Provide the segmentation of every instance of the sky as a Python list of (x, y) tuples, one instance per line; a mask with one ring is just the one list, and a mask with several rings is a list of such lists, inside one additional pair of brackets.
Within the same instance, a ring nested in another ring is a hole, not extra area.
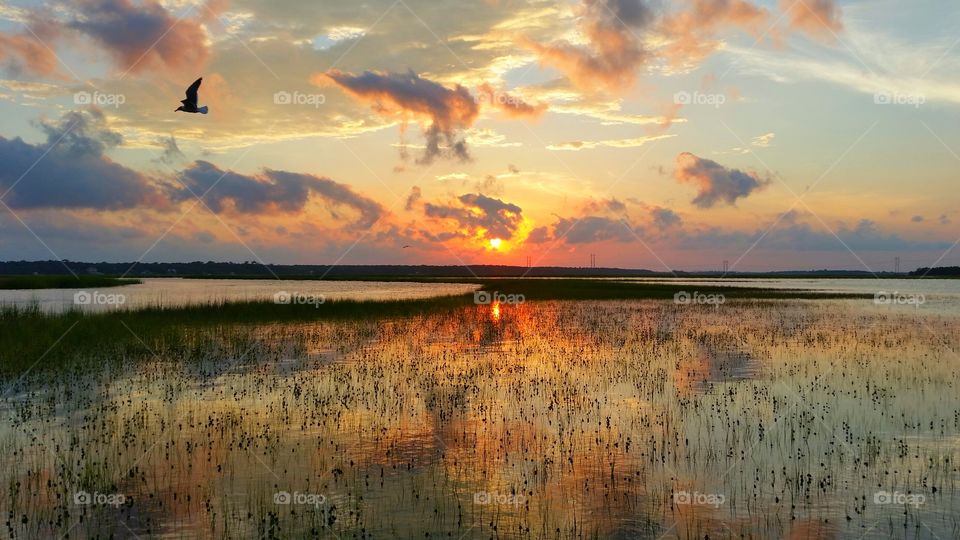
[[(825, 268), (880, 271), (932, 266), (960, 265), (960, 194), (957, 171), (960, 167), (960, 4), (946, 0), (367, 0), (257, 2), (252, 0), (82, 0), (42, 3), (0, 1), (0, 260), (161, 261), (252, 261), (282, 264), (483, 264), (588, 266), (594, 254), (597, 266), (670, 270), (772, 270)], [(201, 75), (200, 101), (209, 115), (175, 112), (187, 86)]]

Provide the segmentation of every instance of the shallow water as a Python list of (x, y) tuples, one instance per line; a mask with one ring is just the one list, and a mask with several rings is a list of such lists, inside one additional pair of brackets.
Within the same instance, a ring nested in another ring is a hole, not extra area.
[[(188, 305), (227, 302), (272, 300), (275, 295), (286, 293), (292, 300), (305, 302), (346, 299), (359, 300), (392, 300), (415, 299), (466, 294), (478, 288), (477, 285), (440, 283), (293, 280), (207, 279), (171, 278), (144, 278), (140, 284), (117, 287), (75, 289), (0, 290), (0, 304), (15, 305), (38, 305), (46, 311), (59, 312), (75, 307), (93, 312), (119, 308), (131, 309), (153, 306), (176, 307)], [(76, 295), (87, 293), (85, 301)]]
[[(0, 506), (12, 512), (7, 534), (22, 538), (105, 535), (170, 537), (479, 538), (952, 538), (960, 537), (960, 319), (939, 315), (862, 310), (846, 301), (730, 301), (719, 308), (675, 305), (671, 302), (550, 302), (472, 307), (446, 313), (386, 322), (334, 322), (225, 329), (131, 359), (116, 373), (94, 362), (76, 374), (26, 378), (2, 400)], [(122, 506), (75, 504), (79, 491), (125, 497)]]
[(663, 283), (685, 285), (695, 290), (697, 286), (718, 286), (806, 290), (863, 294), (874, 296), (877, 301), (860, 302), (864, 307), (884, 311), (899, 311), (903, 312), (918, 311), (943, 314), (960, 315), (960, 279), (936, 279), (932, 278), (918, 279), (855, 278), (752, 278), (730, 277), (722, 279), (700, 278), (696, 279), (684, 278), (657, 278), (629, 279), (625, 280), (647, 283)]

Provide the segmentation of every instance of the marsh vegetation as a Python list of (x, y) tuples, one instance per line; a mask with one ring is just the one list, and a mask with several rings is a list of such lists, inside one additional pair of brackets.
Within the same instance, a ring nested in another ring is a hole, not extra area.
[[(6, 312), (4, 325), (20, 320), (18, 331), (76, 325), (37, 367), (22, 364), (4, 376), (0, 507), (7, 513), (5, 536), (16, 538), (72, 537), (461, 538), (952, 538), (960, 536), (960, 362), (957, 318), (862, 309), (863, 300), (732, 299), (722, 306), (681, 305), (658, 299), (570, 299), (482, 305), (454, 298), (377, 304), (344, 303), (319, 316), (316, 309), (256, 304), (96, 315)], [(49, 348), (56, 334), (51, 330), (35, 340)], [(18, 353), (36, 362), (38, 347)], [(5, 348), (17, 341), (4, 331)]]

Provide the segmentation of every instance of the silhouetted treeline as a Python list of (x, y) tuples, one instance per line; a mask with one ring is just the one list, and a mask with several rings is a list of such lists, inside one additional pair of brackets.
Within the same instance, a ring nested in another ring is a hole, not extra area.
[(654, 275), (652, 271), (609, 268), (524, 267), (493, 265), (452, 266), (408, 265), (265, 265), (251, 261), (241, 263), (223, 262), (153, 263), (124, 263), (61, 261), (51, 260), (47, 261), (14, 261), (0, 262), (0, 275), (54, 275), (74, 273), (80, 274), (126, 275), (131, 277), (186, 276), (260, 277), (271, 278), (275, 276), (301, 277), (392, 276), (449, 277), (517, 277), (527, 275), (532, 277), (593, 276), (625, 277)]
[(949, 267), (921, 268), (909, 273), (910, 276), (936, 276), (940, 277), (945, 276), (960, 276), (960, 267), (956, 266)]
[[(642, 269), (571, 267), (532, 267), (497, 265), (446, 266), (434, 265), (266, 265), (253, 261), (237, 263), (231, 262), (141, 263), (128, 262), (120, 263), (46, 260), (48, 261), (12, 261), (0, 262), (0, 275), (61, 275), (65, 274), (146, 277), (190, 276), (195, 277), (287, 277), (318, 278), (322, 276), (333, 278), (372, 277), (456, 277), (460, 278), (519, 277), (703, 277), (711, 278), (756, 277), (780, 278), (801, 277), (830, 278), (899, 277), (906, 275), (886, 272), (874, 273), (852, 270), (805, 270), (758, 272), (682, 271), (654, 271)], [(929, 276), (957, 275), (958, 268), (934, 269)], [(909, 275), (923, 275), (923, 268)]]

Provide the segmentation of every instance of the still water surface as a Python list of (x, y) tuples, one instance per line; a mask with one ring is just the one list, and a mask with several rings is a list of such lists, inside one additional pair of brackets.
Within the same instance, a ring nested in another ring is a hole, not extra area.
[[(733, 301), (720, 307), (680, 306), (668, 301), (549, 302), (469, 307), (397, 320), (334, 321), (227, 328), (161, 343), (112, 369), (106, 358), (92, 358), (78, 369), (22, 379), (1, 401), (0, 508), (10, 509), (5, 531), (10, 537), (307, 538), (632, 538), (946, 539), (960, 536), (960, 319), (922, 311), (864, 310), (851, 301), (818, 301)], [(77, 505), (77, 491), (126, 497), (123, 505)]]
[[(35, 304), (48, 311), (61, 311), (75, 307), (85, 310), (130, 309), (153, 306), (175, 307), (198, 304), (228, 302), (271, 300), (277, 293), (287, 293), (296, 298), (322, 298), (326, 300), (350, 299), (357, 300), (390, 300), (413, 299), (465, 294), (476, 289), (477, 285), (439, 283), (291, 280), (205, 279), (174, 278), (144, 278), (142, 283), (120, 287), (72, 289), (0, 290), (0, 304), (21, 306)], [(89, 298), (104, 299), (100, 302), (93, 301), (89, 303), (75, 302), (77, 293), (98, 294)], [(122, 295), (122, 303), (109, 301), (111, 296)]]

